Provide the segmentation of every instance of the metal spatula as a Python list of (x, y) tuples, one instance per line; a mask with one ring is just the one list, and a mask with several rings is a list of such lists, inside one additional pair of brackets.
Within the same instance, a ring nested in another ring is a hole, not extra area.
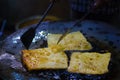
[(47, 15), (49, 11), (50, 11), (53, 6), (55, 2), (55, 0), (51, 0), (48, 7), (42, 16), (40, 20), (36, 26), (34, 27), (29, 28), (25, 33), (24, 32), (20, 39), (25, 47), (28, 49), (32, 42), (32, 41), (35, 36), (36, 30), (44, 19)]
[(76, 26), (82, 22), (80, 21), (82, 21), (93, 11), (94, 11), (100, 7), (102, 7), (103, 4), (106, 4), (106, 2), (100, 0), (96, 0), (92, 6), (90, 6), (91, 9), (86, 13), (78, 20), (77, 21), (73, 26), (72, 24), (72, 27), (66, 30), (65, 33), (62, 34), (57, 43), (57, 44), (69, 33), (70, 33), (71, 30)]

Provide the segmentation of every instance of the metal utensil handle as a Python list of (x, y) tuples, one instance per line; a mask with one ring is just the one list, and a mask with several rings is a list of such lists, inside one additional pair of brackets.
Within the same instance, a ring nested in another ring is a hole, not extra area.
[(5, 20), (3, 20), (2, 25), (0, 31), (3, 32), (7, 21)]
[(5, 28), (6, 26), (7, 20), (5, 20), (7, 19), (3, 20), (2, 25), (0, 31), (0, 36), (2, 36)]
[(96, 5), (96, 1), (93, 6), (92, 4), (90, 7), (91, 9), (86, 13), (78, 20), (74, 23), (76, 24), (71, 25), (73, 26), (68, 29), (66, 29), (68, 30), (64, 32), (66, 33), (63, 33), (61, 37), (59, 39), (57, 43), (57, 44), (69, 33), (70, 33), (71, 30), (80, 23), (82, 22), (80, 21), (83, 21), (90, 13), (96, 9), (97, 9), (98, 5), (96, 7), (95, 3)]
[[(100, 0), (96, 0), (94, 3), (95, 3), (90, 6), (90, 10), (81, 17), (79, 20), (76, 21), (76, 23), (70, 28), (69, 32), (71, 29), (73, 29), (74, 27), (77, 26), (80, 22), (83, 21), (92, 11), (94, 11), (100, 7), (101, 7), (102, 4), (103, 4), (103, 2), (100, 1)], [(106, 4), (104, 3), (104, 4)]]
[(51, 0), (49, 5), (47, 9), (42, 16), (40, 20), (36, 26), (35, 29), (39, 26), (44, 19), (48, 13), (52, 8), (55, 2), (55, 0)]
[(86, 13), (81, 19), (76, 21), (74, 25), (66, 30), (65, 33), (63, 33), (61, 37), (58, 39), (57, 44), (69, 33), (70, 33), (71, 30), (80, 23), (81, 23), (82, 19), (83, 20), (89, 15), (91, 11), (90, 11)]

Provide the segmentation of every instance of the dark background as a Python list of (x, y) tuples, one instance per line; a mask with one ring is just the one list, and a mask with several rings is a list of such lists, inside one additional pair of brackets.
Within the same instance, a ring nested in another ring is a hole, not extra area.
[[(20, 21), (32, 16), (41, 15), (42, 15), (46, 8), (47, 8), (49, 1), (50, 0), (0, 0), (0, 22), (4, 19), (8, 20), (7, 21), (7, 26), (8, 28), (6, 29), (12, 29), (15, 24)], [(70, 10), (69, 5), (67, 0), (58, 0), (58, 1), (50, 12), (49, 15), (55, 16), (61, 18), (61, 19), (65, 19), (69, 18), (69, 14)]]
[[(7, 25), (5, 29), (6, 30), (11, 31), (15, 31), (15, 29), (16, 23), (17, 23), (23, 20), (32, 16), (41, 15), (42, 15), (44, 11), (45, 11), (48, 6), (49, 0), (0, 0), (0, 26), (1, 24), (4, 19), (7, 20)], [(71, 10), (70, 9), (69, 1), (67, 0), (57, 0), (56, 4), (55, 5), (50, 12), (49, 15), (55, 16), (63, 20), (68, 19), (70, 19)], [(118, 16), (118, 20), (116, 21), (117, 20), (112, 20), (115, 25), (117, 24), (117, 25), (120, 29), (119, 25), (120, 27), (120, 16)]]

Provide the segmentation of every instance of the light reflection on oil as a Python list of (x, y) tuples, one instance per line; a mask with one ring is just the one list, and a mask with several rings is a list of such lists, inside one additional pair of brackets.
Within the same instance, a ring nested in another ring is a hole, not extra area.
[(18, 40), (20, 40), (20, 36), (16, 36), (18, 37), (13, 37), (12, 41), (14, 42), (12, 43), (18, 43)]

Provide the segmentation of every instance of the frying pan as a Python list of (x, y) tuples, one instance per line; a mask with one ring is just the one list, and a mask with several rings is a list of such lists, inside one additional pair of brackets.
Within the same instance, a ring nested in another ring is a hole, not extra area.
[[(102, 75), (88, 75), (82, 74), (68, 73), (67, 70), (44, 70), (29, 72), (25, 69), (21, 62), (21, 50), (25, 49), (25, 48), (20, 39), (20, 37), (29, 27), (33, 27), (37, 24), (34, 24), (32, 25), (19, 30), (9, 36), (2, 42), (0, 52), (0, 77), (4, 80), (71, 80), (86, 80), (102, 80), (107, 78), (107, 80), (119, 80), (120, 78), (120, 68), (119, 70), (120, 64), (120, 45), (119, 47), (120, 41), (120, 31), (113, 26), (102, 22), (89, 20), (85, 20), (81, 22), (81, 25), (76, 25), (75, 28), (71, 31), (78, 31), (82, 32), (85, 37), (93, 44), (94, 48), (98, 48), (95, 50), (97, 51), (101, 49), (105, 49), (109, 50), (112, 54), (111, 62), (110, 66), (113, 66), (109, 68), (110, 70), (110, 75), (109, 73)], [(31, 45), (30, 46), (31, 49), (38, 48), (47, 47), (47, 35), (50, 33), (63, 33), (68, 29), (70, 25), (74, 25), (76, 21), (60, 21), (52, 22), (46, 21), (48, 22), (42, 22), (41, 25), (37, 28), (35, 37), (33, 40)]]

